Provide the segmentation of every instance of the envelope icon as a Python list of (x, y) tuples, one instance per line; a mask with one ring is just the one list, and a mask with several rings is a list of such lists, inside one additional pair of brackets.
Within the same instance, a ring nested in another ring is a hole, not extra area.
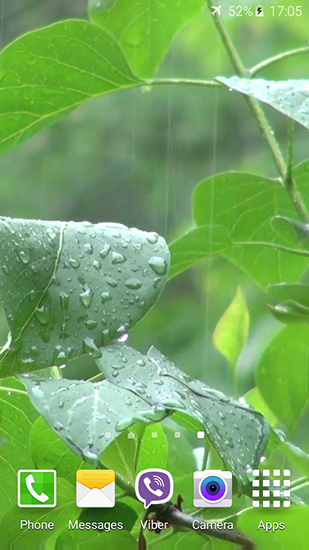
[(76, 506), (83, 508), (110, 508), (115, 506), (115, 472), (112, 470), (78, 470), (76, 474)]

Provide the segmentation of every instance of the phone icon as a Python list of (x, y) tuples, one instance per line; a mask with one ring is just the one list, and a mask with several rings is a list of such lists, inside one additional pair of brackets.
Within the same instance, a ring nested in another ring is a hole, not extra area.
[[(154, 495), (158, 497), (160, 497), (163, 495), (163, 491), (159, 490), (161, 489), (157, 489), (155, 490), (150, 487), (151, 481), (148, 476), (143, 479), (143, 482), (148, 490), (149, 491)], [(160, 477), (159, 479), (161, 479)]]
[(56, 506), (56, 470), (18, 470), (18, 507), (52, 507)]
[(44, 493), (43, 492), (39, 495), (32, 486), (35, 482), (34, 478), (32, 474), (29, 474), (25, 479), (26, 485), (28, 490), (33, 497), (34, 498), (39, 501), (39, 502), (44, 503), (48, 500), (49, 500), (49, 496)]
[(173, 494), (173, 479), (171, 474), (166, 470), (158, 468), (153, 468), (149, 469), (145, 469), (138, 473), (135, 482), (135, 491), (139, 500), (144, 503), (144, 507), (147, 508), (152, 504), (157, 504), (164, 503), (170, 500)]

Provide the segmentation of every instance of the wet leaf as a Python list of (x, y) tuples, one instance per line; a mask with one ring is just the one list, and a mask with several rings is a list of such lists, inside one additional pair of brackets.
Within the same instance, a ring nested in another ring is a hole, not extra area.
[(17, 372), (27, 372), (54, 365), (63, 365), (70, 359), (86, 354), (96, 357), (100, 356), (99, 348), (114, 339), (119, 337), (140, 320), (155, 302), (162, 290), (166, 281), (169, 264), (169, 251), (163, 238), (154, 233), (148, 233), (118, 224), (98, 224), (67, 222), (54, 222), (0, 218), (0, 283), (1, 299), (11, 332), (9, 339), (0, 356), (0, 371), (2, 376)]
[[(26, 388), (31, 401), (48, 423), (73, 451), (87, 461), (97, 464), (104, 449), (125, 429), (139, 421), (149, 422), (156, 413), (156, 409), (134, 394), (112, 384), (106, 380), (96, 383), (82, 381), (61, 379), (57, 380), (43, 378), (36, 374), (19, 376)], [(161, 412), (161, 418), (165, 417), (165, 412)]]
[(88, 0), (90, 19), (108, 32), (116, 39), (130, 64), (132, 71), (138, 76), (144, 78), (153, 77), (159, 65), (163, 59), (174, 37), (182, 27), (204, 8), (204, 0), (180, 0), (176, 2), (172, 0), (165, 0), (164, 3), (145, 0), (134, 2), (130, 0)]
[(234, 76), (230, 78), (222, 77), (218, 77), (215, 79), (224, 84), (230, 89), (244, 94), (259, 100), (269, 105), (286, 116), (294, 120), (309, 130), (309, 80), (297, 80), (275, 81), (260, 79), (247, 79)]
[(0, 129), (0, 150), (16, 145), (46, 127), (57, 121), (87, 100), (114, 91), (132, 87), (139, 81), (131, 72), (120, 48), (115, 40), (102, 29), (84, 20), (70, 20), (59, 22), (50, 26), (25, 34), (7, 46), (0, 54), (0, 73), (4, 75), (0, 83), (1, 124)]
[(260, 359), (256, 372), (256, 381), (260, 394), (271, 411), (275, 414), (276, 418), (292, 430), (297, 424), (301, 415), (305, 410), (308, 404), (309, 394), (308, 390), (309, 386), (309, 358), (308, 353), (309, 331), (309, 325), (298, 325), (296, 326), (292, 325), (285, 327), (277, 334), (266, 348)]
[(245, 299), (240, 288), (238, 288), (234, 297), (231, 303), (223, 314), (216, 326), (213, 336), (213, 343), (216, 348), (227, 360), (233, 370), (235, 369), (237, 360), (247, 340), (250, 320), (249, 313)]
[(220, 392), (212, 389), (202, 383), (187, 376), (157, 350), (152, 347), (146, 356), (127, 346), (114, 342), (102, 350), (102, 357), (96, 361), (100, 369), (109, 381), (116, 384), (118, 388), (124, 388), (144, 400), (157, 410), (152, 413), (140, 414), (147, 420), (160, 421), (159, 415), (169, 411), (180, 411), (198, 421), (204, 428), (211, 442), (226, 465), (242, 484), (247, 484), (246, 469), (257, 464), (265, 449), (268, 436), (268, 426), (262, 416), (247, 405), (243, 405)]

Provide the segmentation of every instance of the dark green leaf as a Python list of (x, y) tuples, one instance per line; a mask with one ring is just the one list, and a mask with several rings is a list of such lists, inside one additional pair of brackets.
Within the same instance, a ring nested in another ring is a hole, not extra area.
[(303, 450), (287, 441), (286, 440), (282, 446), (281, 444), (280, 450), (283, 455), (288, 459), (291, 464), (309, 478), (309, 455), (304, 452)]
[(120, 336), (140, 320), (154, 303), (161, 292), (166, 281), (169, 264), (169, 251), (163, 238), (154, 233), (148, 233), (118, 224), (102, 224), (93, 225), (89, 223), (33, 221), (4, 218), (0, 220), (0, 260), (2, 268), (0, 272), (1, 299), (12, 334), (0, 357), (2, 375), (18, 372), (29, 371), (48, 366), (65, 364), (69, 359), (88, 353), (96, 357), (100, 356), (99, 347)]
[(0, 113), (1, 117), (0, 136), (0, 150), (13, 146), (28, 138), (40, 130), (57, 121), (88, 99), (118, 90), (135, 86), (139, 81), (131, 72), (119, 46), (111, 36), (98, 27), (84, 20), (60, 21), (62, 22), (23, 35), (3, 50), (0, 55), (0, 73), (4, 75), (0, 83)]
[(215, 79), (226, 85), (230, 90), (234, 90), (241, 93), (259, 100), (269, 105), (286, 116), (294, 120), (309, 130), (309, 80), (298, 80), (272, 81), (261, 79), (247, 79), (234, 76), (229, 78), (223, 77), (218, 77)]
[[(39, 548), (42, 543), (67, 527), (70, 519), (74, 523), (80, 512), (76, 505), (76, 500), (75, 491), (72, 485), (66, 480), (59, 478), (57, 480), (57, 503), (56, 507), (47, 509), (45, 508), (36, 508), (32, 509), (28, 508), (26, 513), (24, 508), (19, 508), (16, 504), (10, 508), (2, 518), (1, 529), (1, 548), (6, 549), (23, 550), (33, 548)], [(54, 522), (54, 530), (44, 529), (37, 530), (35, 529), (20, 528), (20, 521), (26, 519), (32, 522)]]
[[(163, 413), (169, 411), (180, 411), (197, 420), (202, 424), (209, 438), (224, 462), (239, 480), (243, 484), (247, 483), (246, 470), (250, 465), (256, 465), (266, 446), (268, 434), (268, 427), (262, 416), (247, 405), (243, 405), (219, 392), (184, 374), (155, 348), (151, 348), (146, 356), (127, 346), (119, 343), (114, 343), (102, 349), (102, 357), (97, 360), (97, 364), (108, 380), (129, 391), (143, 399), (154, 408), (153, 413), (147, 414), (145, 420), (160, 420), (159, 415), (163, 418)], [(132, 421), (132, 414), (126, 420), (124, 416), (123, 427), (127, 428), (127, 423)]]
[(37, 413), (31, 404), (29, 399), (21, 383), (14, 378), (0, 381), (0, 438), (1, 442), (0, 451), (0, 517), (12, 504), (16, 504), (17, 486), (17, 473), (19, 469), (26, 469), (33, 468), (33, 462), (28, 447), (28, 439), (32, 424), (37, 416)]
[[(156, 413), (156, 409), (132, 393), (105, 381), (97, 383), (63, 379), (57, 380), (43, 378), (39, 375), (20, 375), (20, 378), (26, 387), (31, 401), (48, 423), (75, 452), (84, 459), (91, 462), (97, 463), (104, 449), (126, 428), (138, 421), (148, 422)], [(165, 412), (160, 411), (161, 417), (165, 416)]]
[(277, 303), (289, 301), (293, 301), (298, 303), (305, 307), (305, 308), (309, 308), (309, 286), (304, 284), (290, 284), (283, 283), (276, 285), (270, 285), (267, 289), (267, 294)]
[(136, 511), (131, 508), (125, 503), (116, 501), (115, 506), (109, 509), (84, 509), (81, 514), (79, 520), (83, 522), (107, 522), (111, 523), (114, 522), (118, 523), (121, 522), (125, 531), (131, 531), (138, 517)]
[(277, 418), (286, 425), (289, 429), (293, 429), (296, 425), (300, 416), (307, 406), (309, 397), (309, 359), (308, 355), (309, 325), (290, 325), (282, 329), (274, 338), (265, 350), (259, 362), (256, 373), (256, 382), (260, 393), (267, 405)]
[(164, 3), (145, 0), (134, 2), (130, 0), (88, 0), (89, 6), (89, 14), (92, 21), (113, 35), (120, 45), (127, 58), (134, 73), (143, 78), (151, 78), (166, 54), (172, 40), (179, 30), (205, 6), (203, 0), (180, 0), (176, 2), (172, 0), (165, 0)]

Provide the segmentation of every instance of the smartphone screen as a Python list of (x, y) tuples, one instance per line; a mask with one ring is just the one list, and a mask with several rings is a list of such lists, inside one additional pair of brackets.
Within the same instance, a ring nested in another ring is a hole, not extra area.
[(307, 549), (309, 512), (309, 362), (309, 170), (308, 147), (309, 113), (309, 5), (288, 0), (256, 2), (217, 0), (0, 0), (0, 542), (1, 550), (194, 550), (239, 548), (265, 550)]

